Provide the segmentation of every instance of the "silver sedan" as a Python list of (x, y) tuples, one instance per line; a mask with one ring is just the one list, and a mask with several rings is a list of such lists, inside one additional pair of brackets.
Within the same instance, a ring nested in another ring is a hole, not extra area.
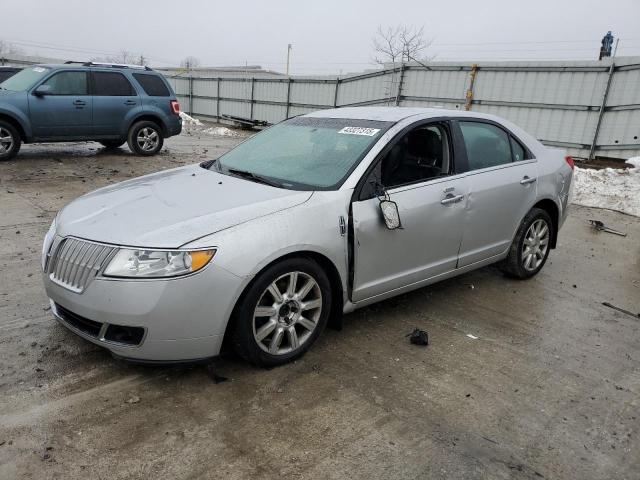
[(330, 320), (338, 322), (343, 313), (498, 261), (508, 276), (524, 280), (542, 269), (566, 216), (574, 163), (562, 150), (548, 148), (515, 125), (491, 115), (438, 109), (363, 107), (321, 111), (287, 120), (254, 136), (215, 160), (156, 173), (103, 188), (74, 200), (60, 211), (45, 238), (42, 258), (43, 278), (55, 317), (71, 331), (110, 350), (115, 356), (146, 362), (192, 361), (214, 357), (227, 345), (253, 364), (272, 367), (300, 357), (316, 340)]

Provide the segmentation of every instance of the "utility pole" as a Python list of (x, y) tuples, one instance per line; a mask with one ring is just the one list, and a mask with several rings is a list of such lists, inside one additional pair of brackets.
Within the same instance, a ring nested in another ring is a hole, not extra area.
[(288, 44), (287, 53), (286, 71), (286, 75), (289, 76), (290, 72), (290, 59), (292, 47), (292, 44)]

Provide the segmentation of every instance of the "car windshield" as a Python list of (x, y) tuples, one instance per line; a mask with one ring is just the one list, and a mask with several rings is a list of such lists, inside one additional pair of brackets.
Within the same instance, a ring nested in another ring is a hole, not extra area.
[(11, 91), (25, 91), (31, 87), (39, 80), (47, 74), (50, 70), (49, 68), (38, 66), (27, 68), (15, 74), (0, 84), (0, 88)]
[(222, 156), (208, 168), (224, 173), (239, 175), (255, 180), (273, 184), (283, 188), (306, 190), (330, 190), (337, 189), (380, 137), (394, 122), (327, 118), (298, 117), (276, 125), (250, 138)]

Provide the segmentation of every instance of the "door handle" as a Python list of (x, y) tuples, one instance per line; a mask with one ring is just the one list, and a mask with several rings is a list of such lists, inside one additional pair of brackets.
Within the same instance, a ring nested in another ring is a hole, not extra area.
[(86, 102), (81, 100), (77, 100), (73, 101), (73, 104), (77, 106), (85, 106), (86, 104)]
[(524, 185), (533, 183), (537, 181), (537, 178), (535, 177), (529, 178), (531, 177), (525, 176), (524, 176), (522, 180), (520, 182), (521, 185)]
[(441, 204), (443, 205), (447, 205), (460, 202), (464, 199), (464, 195), (460, 194), (462, 195), (452, 195), (448, 196), (441, 200)]
[(132, 100), (128, 100), (123, 103), (126, 105), (130, 105), (132, 106), (137, 104), (137, 102)]

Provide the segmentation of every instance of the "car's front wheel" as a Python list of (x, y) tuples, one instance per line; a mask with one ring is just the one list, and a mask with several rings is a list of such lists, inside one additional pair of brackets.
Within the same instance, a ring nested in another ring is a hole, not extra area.
[(554, 225), (548, 213), (542, 209), (532, 208), (522, 221), (511, 246), (509, 253), (502, 266), (503, 270), (509, 275), (521, 279), (527, 279), (537, 274), (545, 264), (549, 254), (554, 231)]
[(7, 122), (0, 120), (0, 161), (8, 160), (16, 156), (20, 149), (21, 143), (20, 135), (13, 125)]
[(238, 354), (254, 365), (268, 367), (277, 366), (291, 361), (303, 355), (317, 339), (325, 328), (331, 308), (331, 288), (326, 274), (316, 262), (307, 258), (292, 258), (273, 265), (258, 275), (241, 300), (235, 313), (233, 336), (233, 345)]
[(160, 127), (155, 123), (151, 121), (141, 121), (136, 123), (130, 128), (127, 141), (131, 151), (138, 155), (145, 156), (153, 155), (159, 152), (163, 145), (163, 139)]

